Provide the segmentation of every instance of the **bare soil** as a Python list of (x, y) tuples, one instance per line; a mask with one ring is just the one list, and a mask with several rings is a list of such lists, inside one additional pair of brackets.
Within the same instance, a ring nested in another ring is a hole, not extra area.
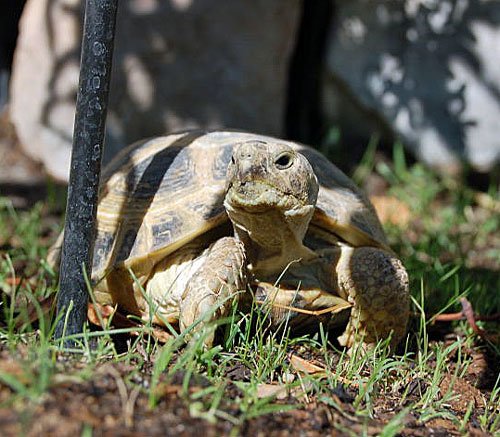
[[(278, 397), (276, 403), (294, 407), (290, 411), (267, 414), (247, 420), (238, 427), (226, 420), (220, 419), (215, 423), (193, 416), (188, 397), (209, 385), (202, 375), (195, 375), (186, 393), (182, 388), (183, 374), (178, 372), (169, 382), (161, 381), (154, 389), (159, 401), (154, 409), (149, 407), (146, 391), (149, 387), (151, 363), (141, 365), (110, 362), (99, 365), (88, 380), (65, 377), (63, 370), (72, 375), (85, 365), (73, 357), (60, 355), (58, 359), (61, 372), (48, 391), (36, 402), (12, 402), (12, 390), (0, 383), (0, 427), (4, 436), (26, 435), (31, 436), (49, 435), (58, 436), (80, 435), (85, 429), (92, 429), (95, 435), (111, 436), (194, 435), (201, 433), (208, 436), (228, 435), (236, 430), (238, 435), (305, 435), (309, 436), (346, 435), (348, 431), (356, 435), (378, 435), (386, 423), (407, 405), (417, 401), (430, 382), (418, 379), (411, 382), (410, 395), (402, 406), (400, 396), (403, 388), (396, 392), (381, 392), (375, 399), (372, 419), (357, 416), (353, 403), (357, 388), (339, 385), (328, 393), (329, 403), (312, 395), (298, 400), (293, 393)], [(485, 435), (479, 428), (478, 416), (483, 412), (484, 402), (494, 381), (493, 365), (485, 354), (477, 350), (466, 351), (474, 362), (464, 377), (455, 378), (453, 370), (440, 381), (440, 392), (445, 393), (451, 388), (454, 394), (448, 408), (459, 417), (466, 415), (471, 401), (474, 407), (465, 431), (474, 436)], [(433, 419), (423, 424), (410, 410), (404, 417), (404, 427), (398, 435), (418, 436), (437, 435), (462, 435), (456, 423), (442, 418)], [(245, 369), (233, 368), (226, 375), (233, 381), (227, 386), (224, 399), (219, 409), (237, 419), (241, 414), (237, 401), (242, 392), (233, 382), (246, 379)], [(25, 352), (21, 348), (14, 352), (3, 349), (0, 353), (0, 370), (15, 376), (23, 382), (23, 371), (17, 363)]]

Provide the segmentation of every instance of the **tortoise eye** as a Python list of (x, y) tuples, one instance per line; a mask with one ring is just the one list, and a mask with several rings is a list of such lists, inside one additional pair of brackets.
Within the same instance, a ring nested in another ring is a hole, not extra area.
[(289, 168), (293, 163), (293, 155), (289, 152), (283, 152), (276, 157), (275, 162), (276, 167), (281, 170)]

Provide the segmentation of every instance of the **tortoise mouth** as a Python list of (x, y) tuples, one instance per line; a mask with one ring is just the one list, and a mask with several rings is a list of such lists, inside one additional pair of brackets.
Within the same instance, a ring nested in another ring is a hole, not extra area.
[(231, 208), (244, 210), (248, 212), (262, 212), (271, 209), (275, 209), (286, 210), (295, 208), (298, 206), (303, 206), (301, 202), (294, 196), (288, 193), (283, 192), (270, 184), (263, 181), (256, 180), (229, 185), (225, 199), (225, 204), (229, 205)]

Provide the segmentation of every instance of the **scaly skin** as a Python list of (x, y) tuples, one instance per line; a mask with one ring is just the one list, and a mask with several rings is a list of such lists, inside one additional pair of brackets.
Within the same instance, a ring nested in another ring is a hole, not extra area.
[[(179, 326), (182, 332), (196, 322), (202, 320), (203, 323), (199, 325), (195, 331), (202, 327), (209, 322), (223, 317), (228, 314), (234, 299), (238, 299), (242, 292), (246, 290), (247, 279), (246, 266), (246, 257), (242, 243), (232, 237), (226, 237), (215, 242), (209, 250), (204, 263), (189, 281), (181, 299), (179, 319)], [(213, 333), (209, 333), (205, 339), (205, 344), (211, 345), (213, 340)]]
[(382, 250), (369, 247), (354, 248), (350, 247), (344, 247), (340, 258), (335, 268), (339, 287), (347, 296), (347, 300), (353, 304), (349, 321), (344, 333), (339, 338), (340, 345), (351, 347), (362, 341), (367, 346), (375, 344), (377, 341), (391, 336), (391, 346), (395, 347), (406, 333), (406, 327), (409, 315), (409, 298), (408, 275), (400, 260)]

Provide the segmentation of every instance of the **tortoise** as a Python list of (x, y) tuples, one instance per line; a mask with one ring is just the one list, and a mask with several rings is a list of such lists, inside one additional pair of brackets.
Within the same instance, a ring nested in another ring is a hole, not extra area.
[[(176, 324), (182, 332), (197, 322), (200, 327), (227, 314), (234, 300), (253, 299), (268, 308), (273, 326), (278, 326), (286, 320), (292, 326), (301, 327), (320, 319), (332, 326), (342, 326), (339, 343), (350, 348), (359, 343), (368, 346), (388, 337), (395, 346), (405, 333), (409, 312), (408, 276), (401, 262), (390, 248), (373, 207), (367, 198), (348, 177), (316, 150), (304, 145), (267, 136), (235, 131), (191, 131), (146, 140), (132, 145), (122, 151), (103, 171), (97, 214), (97, 232), (94, 250), (92, 279), (98, 303), (116, 305), (120, 310), (160, 324)], [(207, 345), (213, 341), (213, 334), (207, 336)]]

